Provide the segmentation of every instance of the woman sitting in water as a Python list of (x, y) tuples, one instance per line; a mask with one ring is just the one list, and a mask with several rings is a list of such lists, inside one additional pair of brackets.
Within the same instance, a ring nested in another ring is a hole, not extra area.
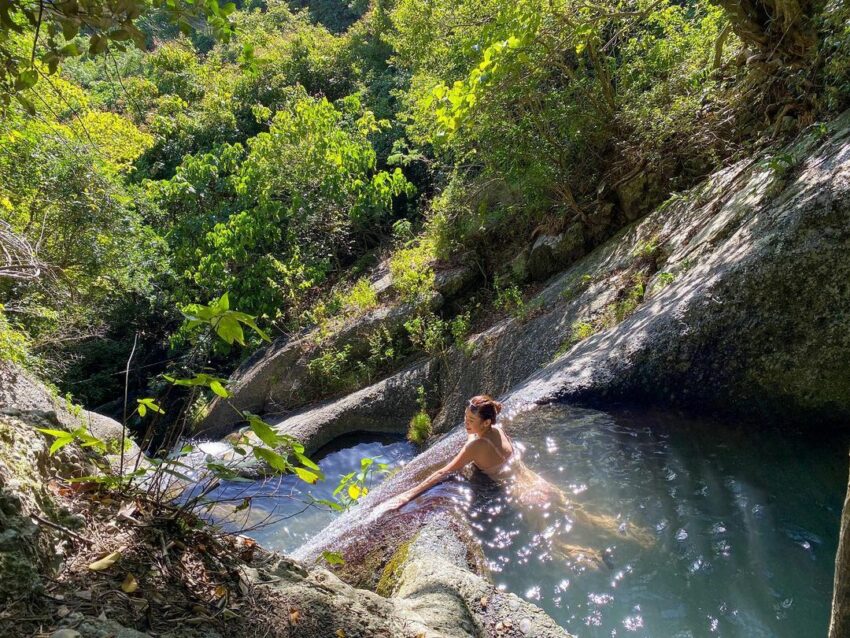
[[(532, 523), (543, 528), (551, 514), (564, 514), (573, 524), (592, 526), (596, 532), (637, 542), (643, 546), (651, 545), (654, 539), (648, 531), (628, 527), (613, 517), (590, 513), (568, 499), (564, 492), (525, 466), (520, 459), (519, 451), (500, 425), (496, 425), (497, 416), (501, 411), (502, 405), (486, 394), (472, 397), (465, 411), (464, 422), (468, 437), (465, 446), (449, 463), (434, 472), (419, 484), (390, 500), (387, 505), (393, 509), (401, 507), (422, 493), (471, 463), (492, 479), (505, 486), (510, 500), (520, 507)], [(603, 564), (603, 556), (598, 550), (571, 545), (556, 539), (557, 549), (581, 562), (596, 566)]]

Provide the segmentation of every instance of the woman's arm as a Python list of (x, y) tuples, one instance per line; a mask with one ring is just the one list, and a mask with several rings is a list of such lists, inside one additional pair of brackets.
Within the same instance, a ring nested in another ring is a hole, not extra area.
[(423, 492), (442, 481), (451, 474), (460, 470), (468, 464), (473, 461), (475, 456), (472, 447), (473, 441), (468, 441), (461, 451), (448, 463), (443, 467), (437, 470), (417, 485), (391, 499), (393, 508), (397, 508), (402, 506)]

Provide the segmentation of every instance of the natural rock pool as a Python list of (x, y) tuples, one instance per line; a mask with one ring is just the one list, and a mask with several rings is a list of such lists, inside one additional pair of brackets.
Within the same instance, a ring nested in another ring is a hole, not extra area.
[[(465, 513), (486, 557), (495, 584), (540, 606), (561, 625), (579, 638), (606, 636), (684, 637), (721, 636), (747, 638), (825, 635), (828, 622), (836, 546), (844, 494), (850, 433), (831, 434), (759, 428), (755, 425), (691, 419), (668, 413), (640, 411), (609, 413), (564, 406), (548, 406), (504, 420), (527, 466), (564, 491), (571, 501), (601, 524), (590, 524), (574, 511), (548, 511), (533, 517), (502, 488), (480, 474), (443, 484), (406, 507), (416, 510), (438, 494), (452, 498)], [(414, 446), (398, 439), (361, 435), (344, 437), (315, 455), (327, 479), (311, 487), (291, 476), (255, 483), (224, 483), (214, 496), (235, 503), (251, 495), (251, 514), (235, 525), (266, 523), (247, 533), (268, 548), (291, 553), (332, 521), (339, 513), (308, 505), (310, 498), (330, 499), (340, 476), (359, 469), (362, 457), (370, 457), (400, 468), (417, 453)], [(600, 553), (598, 562), (585, 560), (581, 550)], [(639, 543), (622, 534), (623, 529), (641, 538)]]
[[(502, 489), (484, 480), (474, 482), (468, 514), (487, 557), (495, 583), (536, 603), (570, 632), (580, 637), (624, 636), (671, 637), (730, 636), (745, 638), (818, 636), (827, 634), (834, 564), (847, 470), (847, 435), (825, 439), (822, 433), (759, 431), (754, 426), (690, 420), (667, 414), (610, 414), (568, 407), (549, 407), (530, 412), (505, 425), (525, 449), (523, 458), (527, 465), (572, 496), (590, 512), (609, 515), (650, 532), (655, 540), (650, 548), (574, 523), (552, 514), (544, 525), (531, 525)], [(611, 550), (604, 557), (608, 565), (596, 570), (557, 552), (554, 541), (560, 537), (575, 545)]]

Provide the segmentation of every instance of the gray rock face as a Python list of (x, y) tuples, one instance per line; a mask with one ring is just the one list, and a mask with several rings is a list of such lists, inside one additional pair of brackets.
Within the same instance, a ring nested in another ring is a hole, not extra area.
[(584, 255), (584, 232), (582, 226), (577, 223), (572, 225), (563, 232), (556, 235), (542, 235), (537, 238), (530, 251), (526, 266), (531, 277), (538, 280), (543, 280), (562, 269), (569, 264)]
[(293, 436), (303, 443), (308, 455), (341, 435), (358, 431), (367, 432), (403, 434), (407, 432), (408, 422), (419, 409), (417, 401), (417, 388), (431, 386), (434, 376), (434, 365), (427, 360), (416, 364), (384, 380), (346, 396), (297, 413), (279, 422), (274, 426), (277, 431)]
[[(439, 432), (455, 424), (468, 397), (483, 392), (498, 395), (510, 391), (523, 402), (624, 400), (748, 414), (777, 419), (818, 419), (825, 423), (846, 423), (850, 413), (850, 288), (850, 117), (846, 116), (833, 125), (834, 134), (822, 140), (804, 139), (785, 150), (799, 162), (792, 168), (777, 170), (761, 159), (740, 163), (715, 175), (701, 187), (670, 200), (657, 211), (628, 228), (554, 279), (532, 303), (540, 310), (529, 319), (506, 319), (473, 339), (477, 347), (471, 357), (453, 351), (442, 379), (443, 410), (434, 422)], [(644, 295), (624, 320), (610, 328), (635, 285), (634, 275), (648, 260), (650, 254), (656, 270), (641, 285)], [(576, 344), (575, 327), (584, 322), (598, 333)]]

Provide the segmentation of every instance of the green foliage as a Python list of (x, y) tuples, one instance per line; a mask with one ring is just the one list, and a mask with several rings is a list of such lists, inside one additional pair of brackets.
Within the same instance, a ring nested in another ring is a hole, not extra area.
[(140, 399), (137, 399), (137, 411), (140, 417), (145, 417), (148, 410), (155, 413), (162, 414), (166, 412), (151, 398), (144, 398)]
[(422, 445), (427, 440), (431, 433), (431, 428), (432, 424), (430, 416), (425, 411), (421, 411), (413, 416), (409, 424), (407, 436), (408, 440), (418, 445)]
[(572, 347), (596, 333), (597, 329), (593, 324), (586, 321), (577, 321), (572, 324), (569, 338), (564, 341), (555, 354), (555, 359), (569, 351)]
[(181, 311), (186, 318), (188, 328), (192, 329), (204, 325), (209, 325), (223, 341), (230, 345), (237, 343), (244, 346), (245, 341), (243, 325), (249, 327), (265, 341), (270, 341), (269, 336), (257, 327), (254, 317), (242, 312), (231, 310), (229, 304), (229, 293), (225, 292), (220, 298), (208, 306), (199, 304), (190, 304)]
[(361, 277), (347, 293), (342, 296), (341, 301), (342, 306), (353, 311), (358, 314), (377, 307), (378, 303), (378, 299), (377, 294), (368, 279)]
[(409, 302), (420, 302), (426, 299), (433, 289), (434, 283), (434, 274), (432, 266), (435, 256), (434, 252), (435, 247), (432, 241), (427, 238), (423, 238), (417, 243), (409, 247), (400, 249), (393, 254), (390, 261), (390, 269), (393, 286), (403, 300)]
[(128, 0), (119, 5), (98, 0), (94, 0), (82, 6), (74, 2), (53, 4), (46, 10), (43, 4), (6, 3), (0, 7), (0, 104), (7, 107), (14, 96), (27, 111), (35, 113), (35, 107), (25, 92), (36, 85), (40, 78), (55, 74), (62, 60), (79, 56), (85, 52), (92, 56), (126, 50), (129, 43), (143, 50), (146, 46), (147, 37), (139, 28), (139, 18), (154, 7), (187, 34), (193, 30), (190, 23), (204, 18), (217, 37), (226, 40), (232, 33), (232, 25), (227, 17), (237, 9), (233, 2), (221, 5), (215, 0), (200, 3), (178, 0), (163, 3), (158, 0), (150, 3), (140, 0)]
[(675, 279), (675, 274), (668, 272), (662, 272), (657, 275), (656, 280), (652, 287), (652, 291), (655, 292), (659, 291), (671, 284)]
[(9, 322), (4, 312), (4, 307), (0, 303), (0, 360), (14, 363), (26, 369), (30, 369), (34, 366), (34, 362), (30, 349), (30, 341), (25, 333), (15, 329)]
[(432, 422), (427, 410), (426, 395), (424, 386), (417, 387), (417, 402), (419, 406), (419, 412), (412, 417), (408, 427), (407, 437), (409, 441), (417, 445), (423, 445), (431, 435), (432, 431)]
[(613, 304), (610, 313), (609, 322), (613, 325), (621, 322), (633, 313), (643, 300), (645, 293), (646, 276), (641, 273), (637, 273), (632, 277), (630, 287), (627, 289), (623, 298)]
[(342, 349), (330, 348), (324, 349), (320, 354), (309, 361), (307, 367), (314, 384), (324, 391), (333, 391), (345, 387), (350, 381), (348, 375), (351, 346), (346, 344)]
[(387, 463), (378, 462), (374, 459), (366, 457), (361, 459), (361, 466), (360, 470), (345, 475), (341, 477), (333, 493), (334, 497), (343, 509), (348, 509), (362, 498), (368, 494), (375, 480), (389, 472), (389, 467)]
[(417, 348), (432, 356), (444, 356), (450, 344), (447, 323), (433, 312), (423, 312), (404, 323), (404, 327), (412, 344)]

